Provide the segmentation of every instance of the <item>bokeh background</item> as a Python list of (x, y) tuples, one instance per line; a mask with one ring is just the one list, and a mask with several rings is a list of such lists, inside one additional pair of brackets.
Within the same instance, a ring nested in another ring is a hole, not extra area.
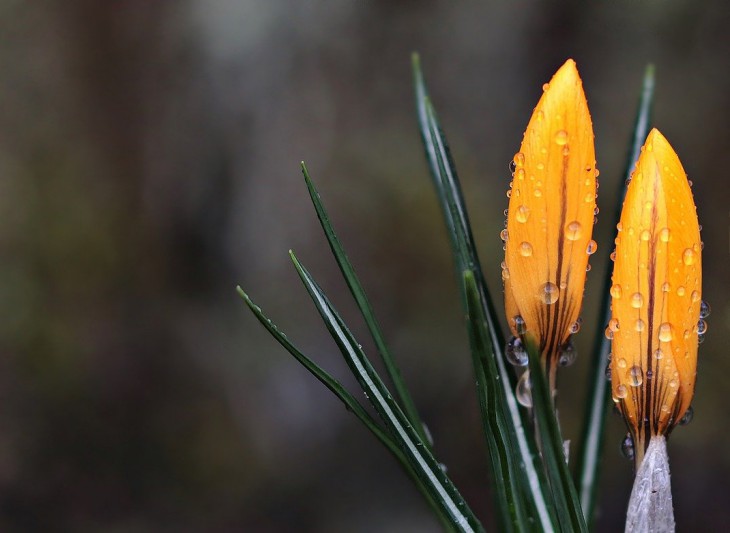
[[(718, 530), (730, 522), (728, 424), (730, 307), (728, 303), (730, 129), (730, 8), (726, 1), (652, 0), (506, 2), (225, 0), (28, 2), (1, 0), (0, 11), (0, 528), (4, 531), (132, 531), (373, 532), (439, 531), (439, 526), (395, 462), (340, 404), (266, 334), (233, 291), (239, 282), (308, 354), (350, 386), (354, 384), (287, 260), (292, 247), (327, 290), (361, 339), (367, 337), (318, 227), (297, 165), (306, 160), (431, 431), (439, 457), (486, 525), (493, 525), (488, 471), (466, 341), (446, 237), (422, 153), (415, 117), (410, 74), (410, 52), (420, 51), (430, 89), (457, 160), (489, 284), (500, 295), (501, 230), (512, 158), (543, 84), (568, 56), (577, 60), (593, 116), (601, 181), (599, 204), (605, 214), (615, 203), (642, 74), (648, 61), (657, 64), (655, 123), (675, 146), (692, 180), (703, 228), (706, 297), (713, 307), (707, 340), (701, 349), (694, 422), (674, 432), (670, 448), (678, 525), (684, 531)], [(577, 364), (562, 372), (560, 409), (565, 437), (577, 439), (600, 283), (615, 229), (601, 216), (595, 233), (599, 246), (588, 282)], [(610, 417), (596, 531), (619, 531), (630, 489), (631, 465), (619, 455), (623, 423)]]

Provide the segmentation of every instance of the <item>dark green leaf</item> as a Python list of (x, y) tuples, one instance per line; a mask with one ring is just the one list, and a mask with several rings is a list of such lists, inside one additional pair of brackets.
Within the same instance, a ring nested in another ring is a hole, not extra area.
[(566, 460), (560, 431), (553, 407), (553, 403), (538, 349), (534, 341), (527, 337), (526, 346), (528, 353), (533, 409), (538, 434), (543, 458), (548, 477), (561, 531), (568, 532), (586, 532), (587, 529), (575, 486), (571, 477)]
[[(501, 523), (502, 527), (530, 528), (522, 519), (523, 507), (535, 519), (543, 530), (553, 529), (555, 523), (544, 492), (547, 485), (534, 450), (534, 443), (524, 432), (525, 421), (513, 394), (515, 383), (514, 377), (506, 367), (501, 349), (505, 342), (499, 328), (498, 316), (486, 285), (479, 262), (459, 181), (446, 141), (428, 97), (418, 57), (414, 54), (413, 61), (418, 118), (428, 164), (444, 216), (453, 251), (457, 271), (461, 277), (467, 271), (472, 272), (484, 321), (470, 322), (470, 333), (473, 347), (477, 341), (479, 349), (472, 349), (484, 430), (488, 443), (493, 471), (508, 481), (504, 483), (497, 481), (495, 488), (499, 507), (510, 510), (511, 514), (502, 517), (503, 521), (509, 517), (514, 523)], [(475, 300), (470, 303), (464, 279), (460, 279), (462, 303), (470, 318), (475, 316)], [(524, 505), (517, 498), (524, 495)], [(497, 440), (493, 440), (496, 433), (501, 437)], [(519, 493), (515, 492), (515, 486), (520, 488)]]
[(378, 413), (421, 481), (449, 519), (454, 529), (461, 531), (483, 531), (482, 526), (418, 434), (388, 390), (353, 336), (329, 301), (308, 272), (291, 253), (294, 264), (317, 309), (348, 364), (375, 409)]
[(415, 405), (393, 357), (388, 349), (372, 308), (361, 284), (332, 226), (319, 194), (311, 180), (304, 162), (301, 163), (302, 170), (308, 190), (319, 220), (334, 256), (350, 290), (366, 323), (390, 378), (394, 386), (396, 395), (404, 412), (424, 442), (430, 447), (426, 432), (421, 421)]
[(393, 439), (372, 417), (356, 399), (334, 378), (293, 345), (288, 339), (239, 286), (237, 291), (258, 320), (281, 345), (303, 366), (343, 402), (348, 411), (352, 412), (383, 445), (392, 453), (426, 498), (429, 504), (437, 514), (445, 527), (450, 528), (449, 518), (443, 513), (442, 506), (432, 498), (432, 492), (426, 488), (399, 446)]

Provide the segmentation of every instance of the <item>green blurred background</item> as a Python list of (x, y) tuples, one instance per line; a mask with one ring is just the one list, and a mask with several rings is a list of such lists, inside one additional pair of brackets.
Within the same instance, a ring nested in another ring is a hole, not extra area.
[[(730, 6), (725, 1), (498, 2), (374, 1), (39, 1), (1, 0), (0, 11), (0, 528), (5, 531), (250, 531), (384, 532), (437, 531), (439, 526), (395, 462), (340, 404), (266, 334), (233, 291), (239, 282), (297, 344), (350, 386), (354, 384), (290, 265), (286, 251), (293, 247), (364, 340), (366, 331), (347, 296), (313, 214), (297, 164), (305, 159), (372, 301), (450, 475), (488, 526), (493, 524), (488, 471), (466, 341), (446, 237), (420, 146), (411, 87), (410, 53), (419, 50), (431, 92), (457, 161), (490, 287), (500, 297), (501, 230), (511, 160), (544, 83), (568, 57), (576, 58), (593, 115), (601, 183), (599, 206), (607, 214), (615, 203), (643, 70), (648, 61), (657, 64), (655, 124), (675, 146), (693, 182), (703, 230), (706, 297), (713, 307), (707, 340), (701, 348), (694, 422), (673, 434), (670, 447), (677, 520), (681, 531), (720, 529), (730, 521), (730, 453), (727, 446), (730, 360), (727, 356), (729, 230)], [(561, 373), (560, 413), (566, 438), (577, 439), (600, 286), (615, 229), (600, 215), (595, 236), (599, 246), (588, 282), (577, 364)], [(609, 417), (597, 531), (620, 530), (632, 476), (631, 465), (619, 455), (622, 421)]]

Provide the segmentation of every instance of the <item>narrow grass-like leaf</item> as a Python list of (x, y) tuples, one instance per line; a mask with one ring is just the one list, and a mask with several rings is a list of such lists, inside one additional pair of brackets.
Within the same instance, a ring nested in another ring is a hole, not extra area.
[(471, 349), (476, 376), (479, 407), (485, 426), (485, 434), (492, 463), (492, 470), (494, 482), (500, 492), (504, 492), (504, 496), (500, 500), (498, 507), (500, 514), (500, 531), (520, 531), (525, 530), (529, 520), (525, 514), (520, 483), (513, 471), (513, 466), (509, 456), (501, 451), (511, 448), (510, 434), (503, 430), (503, 422), (499, 414), (503, 408), (498, 388), (491, 385), (485, 371), (491, 367), (491, 372), (495, 374), (492, 342), (486, 326), (486, 318), (473, 270), (467, 270), (462, 273), (466, 303), (468, 327)]
[(444, 513), (442, 507), (433, 497), (431, 492), (423, 483), (399, 446), (393, 439), (372, 417), (368, 412), (339, 382), (291, 343), (285, 334), (280, 331), (277, 327), (250, 298), (239, 285), (237, 291), (251, 311), (277, 342), (283, 347), (305, 368), (343, 402), (347, 410), (353, 413), (380, 442), (392, 453), (424, 496), (445, 527), (450, 528), (450, 518)]
[[(610, 262), (603, 282), (599, 315), (594, 344), (592, 364), (589, 372), (589, 396), (584, 417), (582, 437), (578, 457), (576, 482), (579, 488), (581, 503), (586, 521), (589, 525), (593, 520), (597, 490), (600, 459), (603, 447), (605, 419), (610, 403), (610, 388), (605, 375), (611, 343), (605, 336), (603, 332), (611, 317), (611, 302), (610, 293), (612, 269)], [(617, 199), (614, 210), (609, 216), (611, 227), (615, 227), (619, 220), (627, 183), (650, 128), (651, 113), (655, 83), (653, 65), (648, 65), (645, 71), (632, 137), (629, 147), (623, 181), (618, 182)]]
[(319, 194), (310, 177), (303, 161), (301, 167), (310, 196), (319, 220), (333, 254), (350, 291), (355, 300), (373, 338), (375, 345), (393, 385), (397, 397), (404, 412), (422, 440), (430, 447), (430, 443), (428, 439), (414, 402), (405, 384), (398, 367), (386, 344), (381, 330), (365, 292), (338, 238), (330, 221)]
[[(488, 290), (479, 262), (457, 173), (446, 142), (427, 94), (418, 56), (413, 54), (413, 67), (419, 125), (428, 163), (451, 241), (456, 270), (460, 275), (467, 270), (473, 272), (485, 321), (480, 324), (491, 342), (490, 355), (485, 359), (474, 357), (480, 406), (492, 405), (496, 410), (493, 414), (482, 410), (484, 430), (488, 441), (492, 430), (489, 423), (489, 416), (494, 415), (494, 421), (500, 434), (509, 436), (509, 447), (498, 446), (489, 449), (493, 470), (507, 476), (510, 484), (519, 483), (528, 510), (543, 530), (552, 530), (556, 524), (544, 492), (547, 485), (534, 449), (534, 441), (528, 439), (524, 429), (526, 420), (520, 410), (513, 393), (515, 384), (514, 376), (506, 367), (502, 353), (504, 339), (499, 328), (498, 316)], [(497, 483), (496, 490), (501, 504), (518, 510), (523, 506), (517, 501), (508, 501), (516, 495), (504, 489), (503, 484)], [(464, 281), (460, 279), (462, 303), (466, 312), (469, 303)], [(493, 392), (500, 401), (487, 404), (483, 396), (486, 391)]]
[(324, 322), (366, 395), (426, 488), (430, 491), (434, 500), (439, 503), (455, 529), (464, 532), (484, 531), (478, 520), (418, 434), (388, 390), (353, 336), (334, 308), (308, 272), (299, 262), (294, 254), (290, 252), (294, 265)]
[(588, 532), (576, 489), (566, 461), (560, 429), (556, 418), (550, 391), (541, 361), (537, 344), (527, 336), (525, 344), (528, 353), (533, 409), (536, 424), (541, 446), (542, 454), (550, 485), (559, 522), (560, 530), (566, 532)]

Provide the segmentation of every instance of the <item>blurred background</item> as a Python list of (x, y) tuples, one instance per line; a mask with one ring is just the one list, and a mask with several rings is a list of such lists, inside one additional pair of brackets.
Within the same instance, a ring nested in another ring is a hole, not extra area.
[[(309, 202), (298, 164), (305, 159), (434, 437), (438, 456), (488, 528), (493, 525), (490, 483), (465, 335), (447, 240), (420, 145), (411, 86), (410, 53), (419, 50), (429, 86), (457, 162), (491, 290), (500, 297), (501, 227), (511, 160), (544, 83), (569, 56), (577, 60), (593, 117), (601, 179), (599, 206), (607, 214), (615, 204), (643, 71), (648, 61), (657, 64), (655, 123), (676, 148), (692, 181), (703, 229), (706, 298), (713, 307), (706, 343), (701, 347), (694, 422), (674, 432), (670, 448), (677, 521), (681, 530), (703, 531), (730, 522), (728, 424), (730, 306), (728, 302), (730, 129), (730, 7), (724, 1), (501, 2), (456, 4), (431, 1), (283, 1), (241, 0), (27, 2), (0, 0), (0, 528), (4, 531), (132, 531), (373, 532), (439, 531), (438, 524), (393, 459), (334, 398), (269, 337), (234, 292), (240, 283), (304, 351), (356, 391), (345, 365), (303, 290), (286, 254), (293, 247), (363, 340), (367, 332), (345, 291)], [(615, 228), (601, 215), (594, 236), (600, 245), (588, 280), (577, 364), (562, 372), (560, 410), (565, 437), (577, 440), (600, 287)], [(618, 452), (625, 428), (612, 416), (607, 431), (597, 531), (621, 530), (633, 468)]]

